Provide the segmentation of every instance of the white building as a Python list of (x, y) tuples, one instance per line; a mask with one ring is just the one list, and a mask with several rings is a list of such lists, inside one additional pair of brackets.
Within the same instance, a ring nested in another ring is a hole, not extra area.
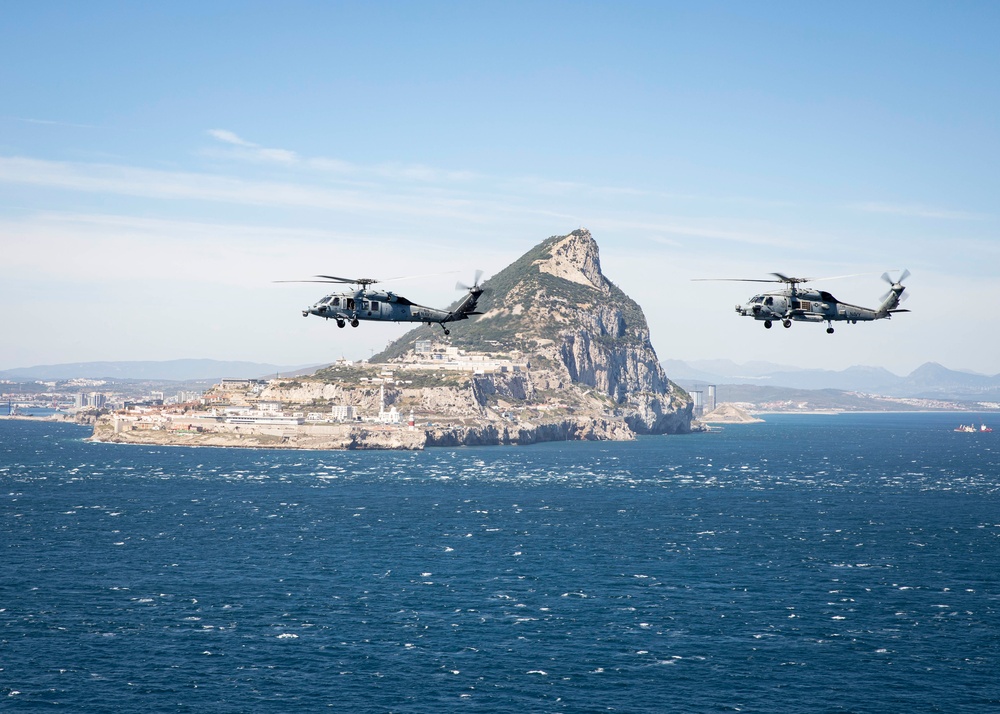
[(331, 416), (333, 420), (340, 421), (354, 421), (356, 418), (356, 411), (354, 406), (346, 405), (334, 405), (331, 409)]

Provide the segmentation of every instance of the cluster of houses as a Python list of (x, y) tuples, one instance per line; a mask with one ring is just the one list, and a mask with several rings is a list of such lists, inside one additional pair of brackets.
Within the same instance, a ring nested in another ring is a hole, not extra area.
[[(240, 426), (291, 427), (307, 424), (330, 424), (364, 422), (387, 425), (414, 424), (413, 411), (405, 419), (395, 406), (386, 407), (384, 386), (380, 386), (379, 410), (377, 415), (363, 416), (354, 405), (333, 405), (329, 411), (303, 411), (285, 412), (282, 402), (260, 399), (270, 381), (262, 379), (223, 379), (200, 399), (200, 407), (192, 410), (191, 403), (180, 405), (183, 410), (165, 409), (161, 405), (137, 406), (116, 416), (116, 429), (139, 429), (200, 431), (213, 425), (226, 424), (236, 428)], [(466, 352), (451, 346), (442, 346), (429, 341), (417, 341), (410, 358), (392, 366), (400, 370), (423, 369), (467, 371), (475, 373), (501, 373), (528, 370), (528, 364), (516, 355), (511, 359)], [(363, 382), (380, 383), (399, 381), (384, 373), (378, 378), (361, 377)]]

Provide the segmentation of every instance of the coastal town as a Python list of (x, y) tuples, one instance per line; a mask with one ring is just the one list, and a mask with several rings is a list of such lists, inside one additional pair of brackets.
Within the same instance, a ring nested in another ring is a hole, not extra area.
[[(23, 384), (9, 384), (2, 395), (4, 407), (0, 416), (75, 421), (94, 425), (94, 440), (134, 443), (187, 443), (204, 445), (315, 448), (353, 448), (364, 442), (369, 448), (422, 448), (425, 430), (469, 421), (449, 403), (437, 407), (424, 396), (428, 385), (454, 387), (486, 375), (517, 375), (526, 373), (531, 365), (519, 354), (504, 355), (470, 352), (428, 340), (419, 342), (412, 354), (390, 365), (339, 360), (320, 370), (321, 379), (300, 375), (269, 378), (221, 378), (200, 390), (180, 389), (172, 393), (163, 385), (140, 394), (141, 385), (91, 379), (80, 379), (34, 383), (29, 391)], [(565, 405), (556, 402), (514, 412), (504, 400), (498, 400), (496, 418), (514, 423)]]
[[(26, 381), (0, 380), (0, 418), (24, 418), (95, 423), (103, 417), (117, 441), (156, 442), (200, 434), (202, 442), (213, 433), (223, 443), (278, 445), (301, 441), (294, 436), (309, 434), (314, 442), (350, 443), (349, 434), (362, 426), (367, 434), (386, 434), (442, 425), (450, 420), (445, 411), (398, 407), (399, 393), (430, 375), (469, 376), (499, 373), (527, 373), (531, 364), (519, 354), (499, 356), (462, 350), (428, 340), (417, 343), (413, 354), (388, 366), (340, 359), (325, 368), (328, 375), (339, 375), (341, 383), (363, 391), (365, 398), (355, 403), (311, 397), (307, 402), (272, 397), (302, 383), (302, 377), (226, 378), (196, 382), (160, 382), (82, 378)], [(768, 414), (840, 412), (856, 410), (903, 411), (931, 411), (1000, 410), (1000, 403), (895, 397), (859, 392), (842, 392), (836, 400), (819, 391), (807, 398), (747, 399), (741, 388), (740, 399), (719, 399), (719, 392), (726, 396), (727, 386), (686, 385), (694, 400), (694, 417), (710, 423), (759, 421), (755, 417)], [(511, 408), (501, 410), (500, 417), (512, 422), (566, 406), (565, 404), (537, 405), (532, 416)]]
[[(72, 421), (94, 425), (94, 440), (127, 443), (286, 448), (350, 449), (357, 448), (418, 449), (427, 445), (426, 432), (440, 431), (468, 420), (454, 417), (454, 404), (432, 409), (401, 398), (431, 377), (438, 383), (494, 374), (527, 374), (531, 365), (519, 355), (501, 357), (485, 353), (474, 353), (428, 342), (419, 344), (412, 356), (391, 365), (339, 360), (325, 368), (328, 397), (306, 388), (307, 378), (300, 376), (261, 378), (223, 378), (204, 384), (155, 384), (89, 379), (35, 381), (29, 385), (8, 380), (0, 384), (0, 417)], [(801, 399), (718, 402), (718, 388), (697, 387), (691, 391), (695, 398), (695, 419), (708, 424), (754, 423), (771, 413), (813, 413), (850, 411), (820, 400)], [(937, 399), (892, 398), (880, 395), (845, 392), (842, 399), (857, 399), (886, 411), (961, 411), (969, 408), (969, 403)], [(528, 423), (569, 405), (558, 402), (519, 409), (514, 400), (497, 402), (494, 418), (513, 424)], [(974, 407), (984, 410), (1000, 409), (1000, 404), (977, 402)], [(347, 389), (330, 391), (331, 385), (339, 384)]]

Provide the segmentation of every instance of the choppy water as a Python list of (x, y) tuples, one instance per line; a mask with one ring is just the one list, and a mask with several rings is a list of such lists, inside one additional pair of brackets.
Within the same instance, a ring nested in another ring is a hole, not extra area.
[(956, 415), (771, 416), (766, 424), (728, 428), (716, 434), (645, 438), (633, 443), (561, 443), (518, 448), (475, 448), (408, 453), (248, 451), (88, 444), (78, 426), (0, 421), (0, 710), (270, 712), (330, 710), (348, 712), (981, 712), (1000, 709), (1000, 434), (955, 434)]

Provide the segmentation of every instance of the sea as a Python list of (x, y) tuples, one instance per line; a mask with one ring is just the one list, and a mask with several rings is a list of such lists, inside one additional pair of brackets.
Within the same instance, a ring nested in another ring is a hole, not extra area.
[(632, 442), (561, 442), (522, 447), (442, 448), (417, 452), (257, 450), (90, 444), (88, 427), (34, 421), (0, 420), (0, 710), (89, 712), (780, 712), (1000, 712), (1000, 432), (955, 433), (976, 414), (899, 414), (768, 415), (764, 424), (732, 425), (711, 433), (640, 438)]

